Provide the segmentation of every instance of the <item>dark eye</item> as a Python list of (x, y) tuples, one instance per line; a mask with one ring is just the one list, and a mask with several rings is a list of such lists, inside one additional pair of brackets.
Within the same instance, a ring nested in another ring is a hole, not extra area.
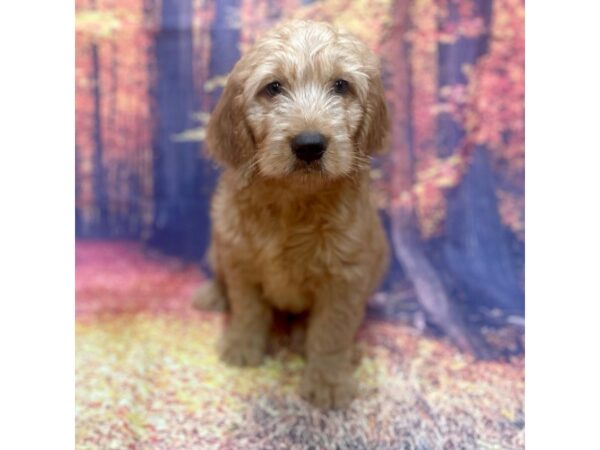
[(335, 81), (334, 86), (334, 90), (336, 94), (338, 94), (342, 95), (347, 93), (349, 89), (349, 84), (346, 80), (340, 79)]
[(274, 97), (282, 92), (282, 87), (280, 82), (277, 81), (269, 83), (265, 88), (265, 91), (269, 96)]

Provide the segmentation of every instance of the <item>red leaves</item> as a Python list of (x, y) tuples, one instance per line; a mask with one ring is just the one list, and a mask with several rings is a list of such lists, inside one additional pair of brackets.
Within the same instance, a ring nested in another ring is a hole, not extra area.
[[(445, 217), (445, 189), (459, 183), (462, 171), (453, 163), (437, 158), (438, 149), (435, 142), (438, 114), (447, 114), (466, 131), (466, 138), (455, 151), (467, 158), (466, 149), (476, 144), (484, 145), (494, 154), (495, 170), (500, 170), (502, 178), (522, 193), (524, 160), (524, 0), (494, 0), (488, 52), (477, 60), (476, 65), (466, 65), (461, 69), (469, 82), (443, 86), (438, 91), (438, 47), (440, 43), (453, 44), (460, 37), (475, 38), (485, 32), (483, 19), (474, 1), (426, 0), (412, 3), (410, 13), (411, 29), (406, 37), (411, 44), (411, 60), (412, 102), (411, 107), (415, 163), (414, 185), (411, 192), (392, 192), (393, 203), (412, 197), (423, 235), (430, 236), (436, 232)], [(500, 197), (501, 215), (505, 224), (519, 235), (523, 233), (523, 197), (515, 194), (506, 195)], [(449, 178), (439, 167), (454, 167), (458, 171)]]
[(176, 260), (145, 253), (140, 244), (124, 242), (96, 241), (79, 241), (76, 246), (76, 311), (78, 316), (86, 316), (95, 314), (148, 311), (152, 312), (169, 311), (185, 314), (191, 311), (191, 299), (193, 292), (197, 289), (203, 278), (199, 269), (193, 265), (186, 265)]

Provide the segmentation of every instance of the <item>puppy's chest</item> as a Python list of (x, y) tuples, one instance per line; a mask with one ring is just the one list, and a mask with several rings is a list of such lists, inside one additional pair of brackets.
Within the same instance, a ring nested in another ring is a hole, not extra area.
[(309, 307), (314, 292), (319, 290), (319, 286), (329, 281), (340, 273), (345, 263), (352, 259), (352, 250), (345, 230), (333, 221), (317, 217), (300, 217), (296, 220), (273, 217), (263, 232), (250, 237), (256, 252), (255, 270), (259, 276), (265, 296), (279, 308), (299, 312)]

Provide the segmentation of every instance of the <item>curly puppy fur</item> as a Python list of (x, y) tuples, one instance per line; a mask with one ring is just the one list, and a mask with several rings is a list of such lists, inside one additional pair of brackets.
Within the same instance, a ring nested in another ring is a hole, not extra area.
[[(222, 309), (225, 299), (231, 312), (221, 346), (221, 357), (226, 363), (242, 366), (258, 365), (263, 359), (276, 310), (307, 315), (304, 351), (307, 361), (300, 392), (303, 397), (322, 408), (343, 408), (351, 402), (356, 390), (352, 375), (353, 340), (364, 315), (366, 301), (382, 278), (388, 263), (388, 249), (382, 226), (369, 195), (369, 156), (385, 148), (388, 131), (388, 119), (378, 62), (374, 54), (357, 38), (328, 24), (302, 21), (295, 21), (276, 28), (263, 38), (235, 65), (208, 125), (206, 141), (209, 154), (224, 167), (212, 201), (212, 239), (209, 257), (216, 278), (204, 285), (196, 302), (200, 306)], [(293, 139), (304, 132), (323, 137), (325, 149), (321, 156), (310, 160), (301, 159), (292, 148)]]

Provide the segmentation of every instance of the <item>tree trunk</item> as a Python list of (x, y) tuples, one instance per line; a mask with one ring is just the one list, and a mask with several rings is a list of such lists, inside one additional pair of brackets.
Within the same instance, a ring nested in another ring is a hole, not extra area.
[[(398, 202), (390, 210), (392, 247), (415, 291), (418, 300), (429, 320), (438, 326), (461, 350), (470, 352), (479, 357), (487, 357), (491, 355), (482, 337), (477, 330), (469, 328), (463, 317), (463, 312), (450, 297), (444, 282), (437, 269), (427, 256), (425, 246), (421, 238), (413, 200), (409, 205)], [(393, 70), (390, 76), (391, 90), (395, 96), (390, 102), (392, 109), (392, 147), (395, 151), (392, 155), (392, 190), (397, 199), (404, 193), (410, 193), (415, 180), (416, 160), (413, 136), (413, 125), (411, 120), (412, 102), (412, 79), (409, 62), (410, 46), (402, 38), (409, 24), (408, 15), (409, 2), (405, 0), (398, 0), (395, 5), (395, 12), (399, 26), (394, 30), (390, 40), (392, 48), (388, 49), (389, 54), (393, 54), (395, 59), (391, 63)]]
[[(107, 121), (107, 136), (105, 136), (105, 142), (107, 142), (109, 150), (113, 152), (117, 150), (117, 98), (118, 88), (117, 59), (117, 46), (115, 41), (110, 42), (110, 85), (110, 93), (107, 100), (110, 105)], [(121, 188), (122, 179), (121, 172), (126, 170), (120, 161), (117, 166), (117, 174), (110, 186), (106, 187), (110, 189), (108, 193), (109, 201), (109, 231), (112, 236), (117, 236), (121, 237), (126, 229), (124, 226), (124, 218), (121, 212), (120, 204), (123, 200), (121, 196), (122, 189)], [(111, 170), (116, 170), (112, 166)]]
[(490, 353), (485, 342), (476, 330), (469, 328), (463, 318), (463, 311), (452, 301), (447, 292), (443, 282), (436, 269), (427, 258), (419, 234), (415, 216), (413, 211), (402, 211), (402, 209), (397, 209), (392, 212), (392, 242), (393, 248), (414, 288), (420, 305), (427, 315), (428, 319), (437, 325), (454, 343), (462, 351), (469, 352), (478, 357), (485, 358), (489, 357)]
[(81, 171), (81, 162), (80, 151), (76, 142), (75, 151), (75, 172), (76, 176), (75, 189), (75, 233), (76, 237), (83, 235), (84, 225), (82, 220), (81, 203), (81, 184), (80, 180), (82, 176)]
[[(441, 242), (444, 265), (451, 276), (455, 288), (461, 291), (469, 304), (479, 306), (484, 304), (491, 308), (499, 308), (510, 313), (522, 313), (524, 304), (522, 288), (519, 284), (514, 261), (509, 250), (508, 231), (501, 223), (496, 195), (496, 182), (491, 166), (488, 150), (482, 145), (464, 152), (465, 130), (463, 124), (456, 122), (448, 113), (440, 114), (438, 125), (438, 147), (440, 156), (446, 157), (461, 151), (471, 159), (468, 168), (459, 185), (449, 193), (447, 200), (447, 213), (444, 238)], [(488, 35), (484, 34), (478, 38), (459, 38), (455, 43), (439, 45), (439, 87), (464, 85), (468, 82), (461, 68), (466, 64), (473, 65), (488, 49)], [(489, 30), (491, 20), (492, 0), (477, 0), (478, 12)], [(450, 15), (448, 20), (457, 20), (457, 5), (450, 3)]]
[(93, 140), (94, 144), (93, 163), (93, 186), (94, 198), (96, 205), (96, 211), (92, 235), (101, 235), (107, 232), (108, 228), (108, 204), (106, 192), (106, 174), (103, 159), (104, 152), (102, 130), (101, 99), (101, 91), (100, 86), (98, 44), (92, 43), (90, 49), (92, 62), (93, 90)]
[[(211, 78), (228, 74), (240, 56), (238, 46), (240, 31), (232, 25), (239, 20), (233, 15), (238, 14), (240, 9), (239, 0), (223, 0), (216, 3), (215, 8), (215, 14), (211, 29), (211, 54), (209, 66), (209, 73)], [(211, 109), (215, 106), (221, 93), (222, 89), (215, 89), (212, 94), (212, 102)]]
[(470, 166), (460, 185), (448, 197), (448, 215), (446, 221), (446, 234), (443, 246), (445, 262), (459, 288), (464, 291), (470, 304), (484, 304), (492, 308), (499, 308), (509, 314), (522, 314), (524, 306), (523, 292), (519, 284), (514, 261), (509, 250), (508, 231), (502, 225), (499, 215), (493, 175), (490, 167), (488, 151), (484, 147), (478, 146), (473, 154)]
[(155, 38), (155, 84), (151, 92), (155, 95), (156, 122), (153, 131), (153, 158), (154, 225), (149, 243), (163, 251), (190, 259), (201, 255), (206, 244), (205, 234), (203, 230), (206, 226), (205, 212), (208, 206), (202, 202), (198, 187), (200, 180), (200, 162), (196, 143), (174, 141), (173, 136), (194, 126), (193, 114), (197, 109), (198, 103), (194, 95), (192, 20), (192, 0), (162, 2), (161, 7), (160, 25)]

